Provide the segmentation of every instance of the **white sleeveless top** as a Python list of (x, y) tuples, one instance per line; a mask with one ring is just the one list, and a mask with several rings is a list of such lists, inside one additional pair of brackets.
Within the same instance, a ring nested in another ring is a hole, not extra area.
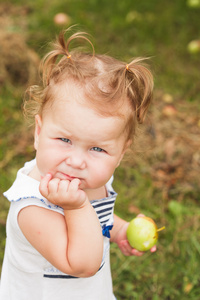
[(0, 294), (0, 300), (88, 300), (114, 300), (110, 268), (109, 253), (110, 246), (109, 233), (113, 224), (113, 217), (114, 205), (117, 195), (111, 186), (113, 178), (112, 177), (106, 185), (108, 197), (102, 199), (90, 201), (96, 212), (99, 219), (104, 237), (104, 250), (103, 257), (100, 269), (94, 276), (87, 278), (77, 278), (61, 272), (49, 263), (27, 240), (23, 234), (18, 224), (17, 218), (20, 210), (27, 206), (34, 205), (55, 211), (61, 214), (64, 214), (62, 207), (54, 205), (41, 195), (39, 191), (39, 182), (28, 176), (30, 172), (35, 165), (35, 160), (25, 164), (23, 168), (18, 171), (16, 179), (11, 188), (3, 194), (11, 203), (8, 216), (6, 229), (7, 235), (5, 252), (1, 277)]

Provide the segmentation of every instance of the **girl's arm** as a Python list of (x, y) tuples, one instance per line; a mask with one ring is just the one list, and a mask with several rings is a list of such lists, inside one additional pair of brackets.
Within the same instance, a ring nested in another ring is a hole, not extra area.
[(40, 193), (44, 196), (52, 203), (63, 207), (64, 211), (64, 216), (56, 212), (35, 206), (30, 206), (21, 210), (18, 216), (19, 225), (23, 233), (27, 239), (38, 252), (59, 270), (70, 275), (80, 277), (88, 277), (94, 275), (100, 267), (103, 254), (103, 238), (100, 224), (98, 218), (85, 193), (78, 188), (79, 180), (76, 179), (71, 182), (57, 179), (57, 178), (52, 179), (49, 174), (42, 179), (40, 186)]
[[(133, 255), (137, 256), (141, 256), (145, 253), (132, 248), (129, 243), (127, 239), (126, 233), (129, 223), (115, 215), (114, 216), (114, 225), (112, 230), (111, 231), (111, 242), (115, 242), (117, 244), (124, 255), (129, 256)], [(156, 250), (156, 248), (154, 246), (151, 250), (151, 252), (155, 252)]]

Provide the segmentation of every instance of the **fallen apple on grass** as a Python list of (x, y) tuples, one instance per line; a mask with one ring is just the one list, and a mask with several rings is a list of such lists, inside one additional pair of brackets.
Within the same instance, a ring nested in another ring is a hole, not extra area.
[(139, 216), (135, 218), (129, 223), (129, 225), (127, 231), (127, 238), (131, 246), (139, 251), (145, 251), (149, 250), (155, 245), (156, 245), (158, 238), (158, 232), (164, 229), (165, 227), (158, 229), (156, 224), (155, 223), (151, 218), (144, 216)]
[(200, 53), (200, 40), (194, 40), (190, 42), (187, 47), (188, 51), (193, 54)]
[(188, 0), (187, 3), (188, 6), (192, 8), (196, 8), (200, 7), (200, 0)]
[(71, 19), (67, 14), (63, 13), (57, 13), (54, 17), (54, 23), (59, 26), (69, 25), (71, 23)]

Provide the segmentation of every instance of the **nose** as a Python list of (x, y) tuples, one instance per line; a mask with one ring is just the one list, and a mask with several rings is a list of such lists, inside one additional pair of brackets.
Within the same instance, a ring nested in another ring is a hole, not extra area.
[(73, 168), (80, 169), (84, 169), (86, 167), (86, 163), (85, 158), (83, 153), (80, 152), (82, 151), (77, 151), (73, 150), (75, 151), (68, 153), (68, 155), (66, 159), (66, 164), (72, 167)]

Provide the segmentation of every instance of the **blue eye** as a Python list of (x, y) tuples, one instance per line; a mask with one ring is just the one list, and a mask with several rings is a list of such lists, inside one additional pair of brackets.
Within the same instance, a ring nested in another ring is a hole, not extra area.
[(101, 149), (103, 148), (97, 147), (93, 147), (91, 150), (98, 152), (105, 152), (105, 150)]
[(71, 141), (67, 138), (60, 138), (60, 140), (66, 143), (71, 143)]

